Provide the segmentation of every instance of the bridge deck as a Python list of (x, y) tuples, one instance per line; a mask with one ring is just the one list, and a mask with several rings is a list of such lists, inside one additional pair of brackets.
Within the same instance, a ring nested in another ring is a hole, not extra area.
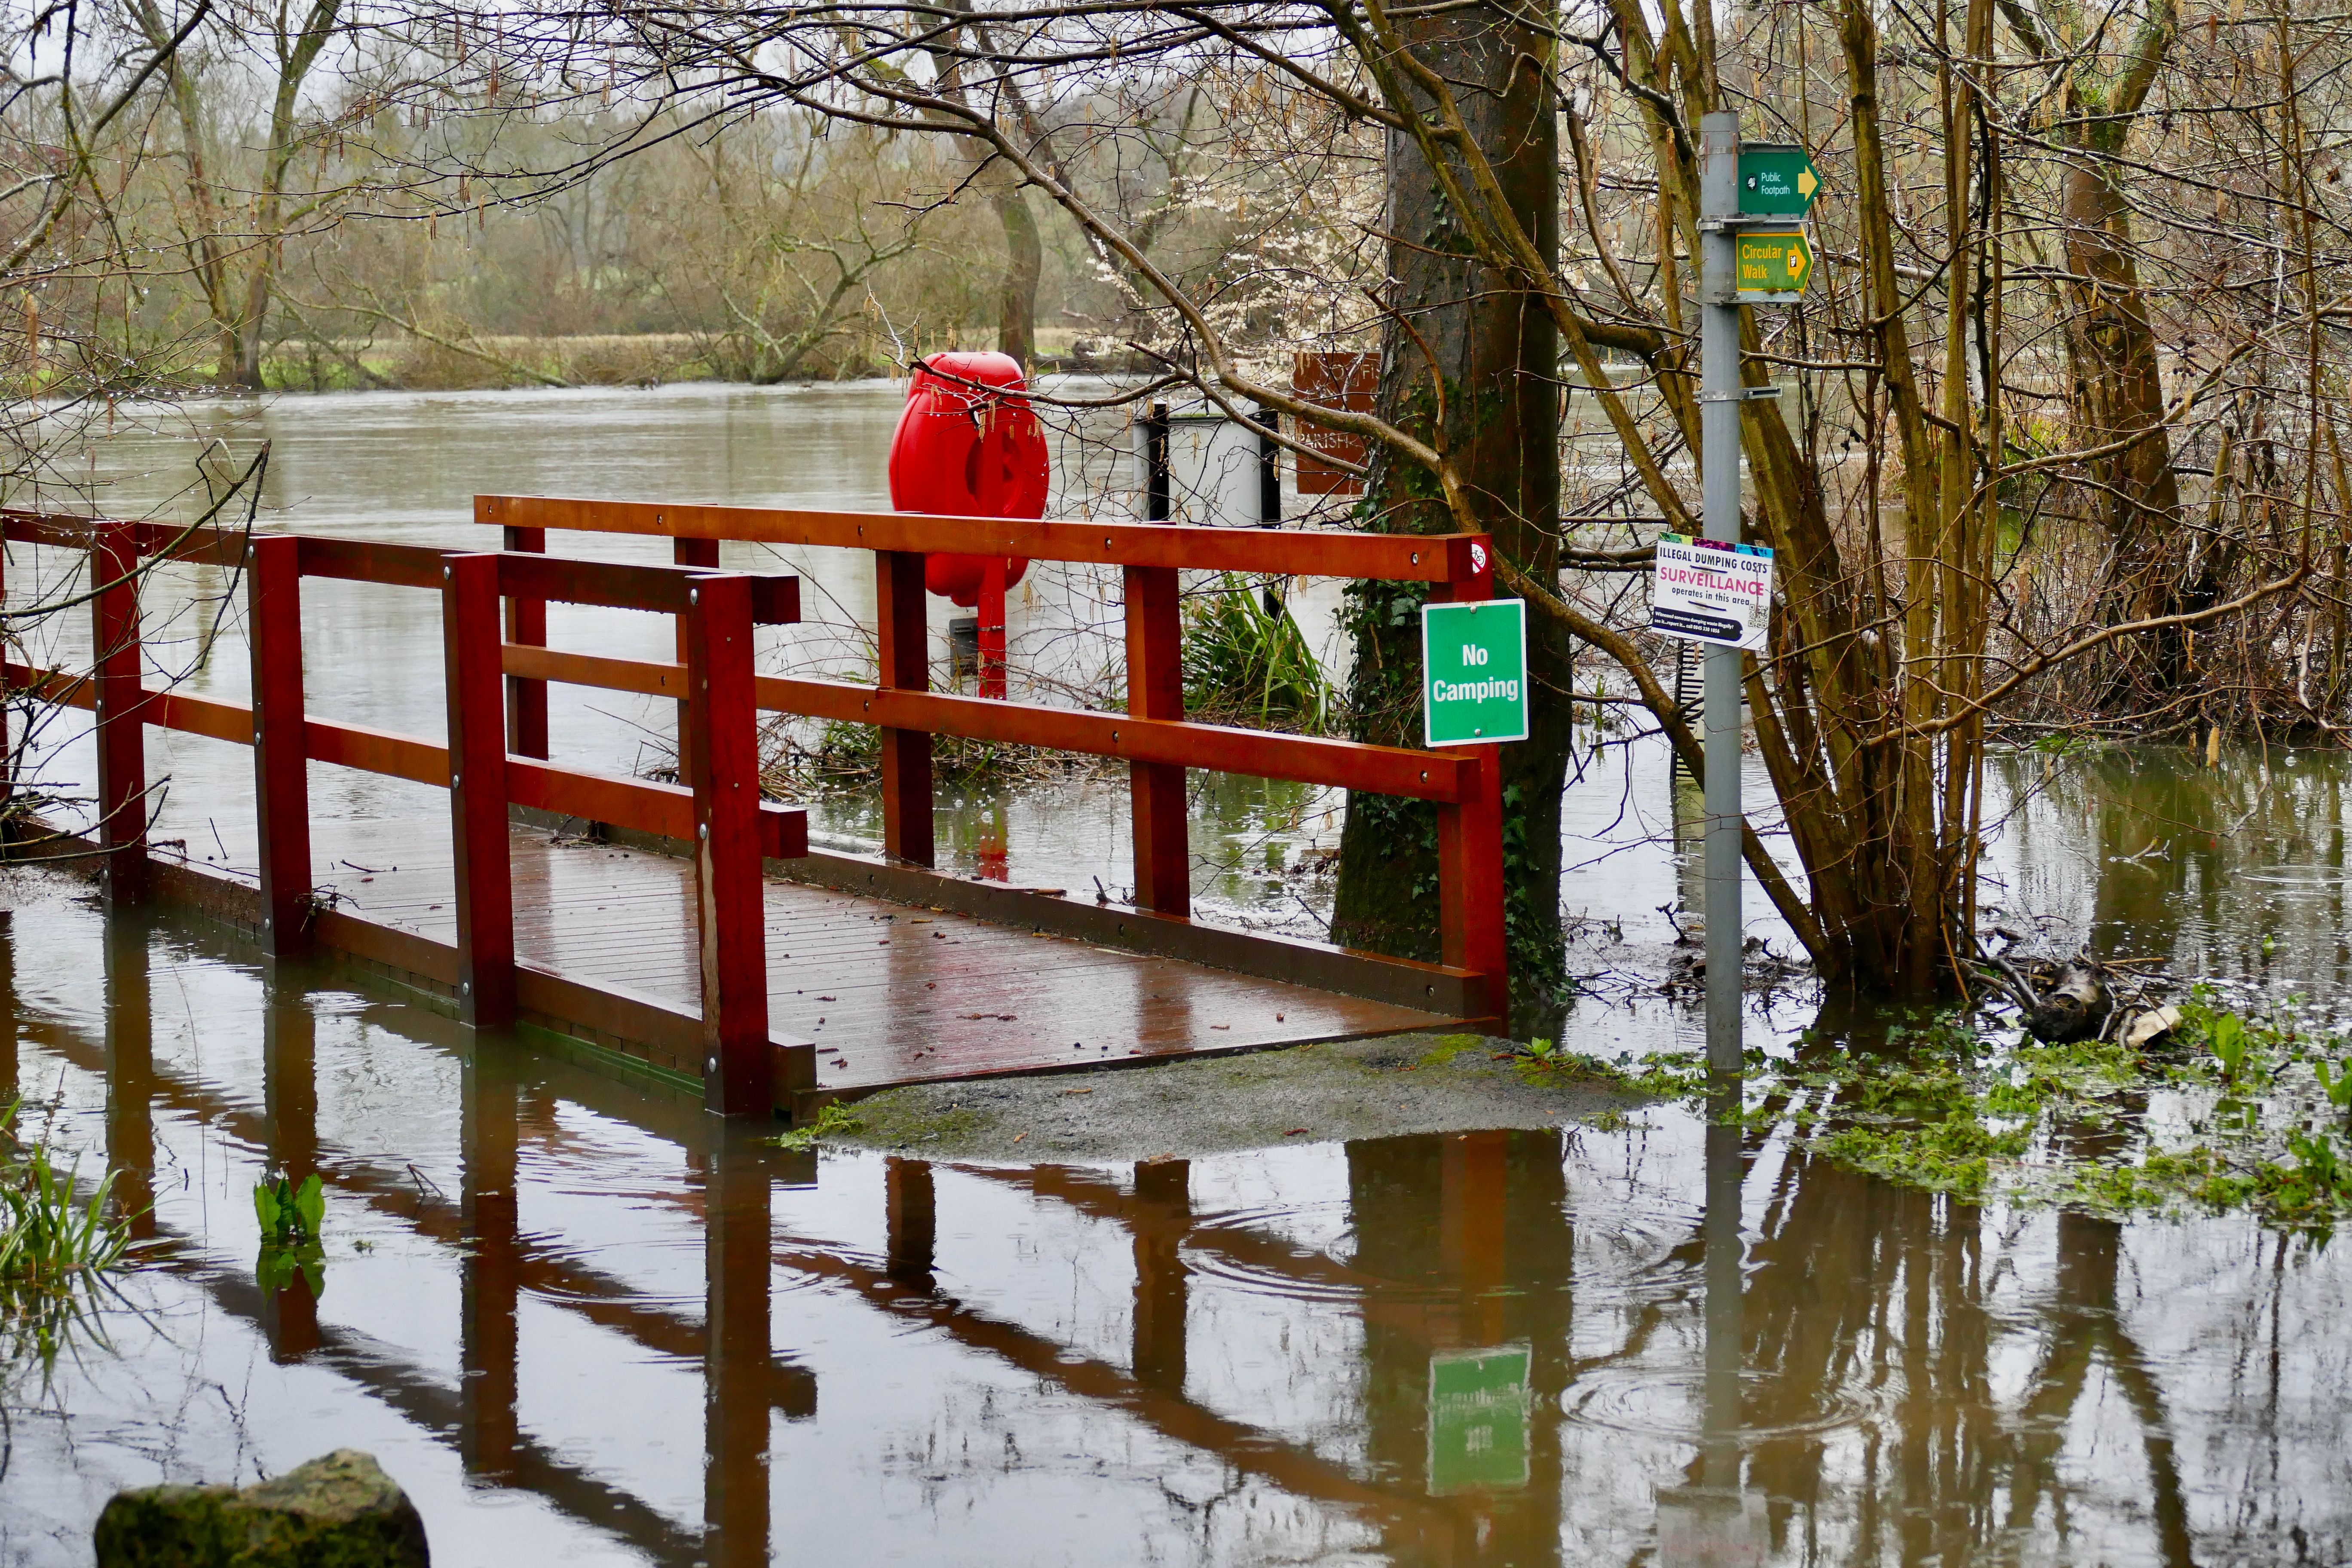
[[(1253, 1048), (1444, 1026), (1442, 1015), (997, 924), (947, 910), (914, 907), (770, 878), (765, 900), (772, 1034), (816, 1043), (819, 1091), (856, 1094), (899, 1084), (1068, 1068), (1116, 1059)], [(692, 867), (671, 855), (596, 842), (562, 841), (543, 828), (516, 826), (511, 838), (519, 956), (588, 984), (616, 986), (691, 1014), (698, 1004)], [(446, 819), (313, 822), (314, 886), (332, 891), (342, 912), (445, 943), (455, 942), (454, 874)], [(190, 851), (219, 847), (234, 875), (255, 860), (234, 838), (217, 847), (191, 839)]]

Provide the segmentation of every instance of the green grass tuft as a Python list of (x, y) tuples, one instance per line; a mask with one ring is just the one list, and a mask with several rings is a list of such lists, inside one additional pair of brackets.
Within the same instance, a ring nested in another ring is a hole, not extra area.
[(58, 1170), (45, 1142), (24, 1143), (12, 1133), (16, 1106), (0, 1116), (0, 1380), (28, 1365), (38, 1365), (46, 1380), (58, 1356), (79, 1332), (100, 1340), (92, 1310), (109, 1273), (120, 1265), (130, 1239), (127, 1219), (109, 1212), (112, 1175), (100, 1181), (86, 1201), (75, 1198), (76, 1166)]

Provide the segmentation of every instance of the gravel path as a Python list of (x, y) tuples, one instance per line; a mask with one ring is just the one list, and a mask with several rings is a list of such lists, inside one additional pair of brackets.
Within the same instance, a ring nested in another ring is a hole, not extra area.
[(1510, 1043), (1473, 1036), (1409, 1035), (1104, 1070), (915, 1086), (861, 1100), (844, 1109), (857, 1124), (827, 1132), (825, 1142), (929, 1157), (1044, 1162), (1119, 1161), (1204, 1154), (1264, 1146), (1499, 1128), (1544, 1128), (1600, 1116), (1618, 1116), (1647, 1101), (1612, 1086), (1544, 1073), (1517, 1061), (1495, 1059)]

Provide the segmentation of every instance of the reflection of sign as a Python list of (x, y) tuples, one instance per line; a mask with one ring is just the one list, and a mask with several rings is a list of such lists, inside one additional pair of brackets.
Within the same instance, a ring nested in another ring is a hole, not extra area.
[(1736, 236), (1736, 290), (1742, 303), (1797, 302), (1813, 268), (1809, 242), (1801, 231), (1794, 229), (1742, 230)]
[(1761, 1568), (1769, 1538), (1763, 1497), (1757, 1494), (1692, 1487), (1661, 1489), (1657, 1496), (1657, 1568)]
[(1659, 537), (1654, 567), (1650, 629), (1663, 636), (1759, 651), (1765, 644), (1772, 585), (1773, 556), (1770, 548), (1722, 542), (1669, 534)]
[(1739, 192), (1738, 210), (1743, 216), (1801, 217), (1809, 209), (1821, 187), (1816, 171), (1803, 146), (1795, 144), (1742, 142), (1738, 157)]
[(1423, 605), (1423, 615), (1426, 742), (1433, 746), (1527, 739), (1528, 730), (1524, 601), (1505, 599)]
[(1438, 1354), (1432, 1359), (1428, 1404), (1429, 1438), (1429, 1491), (1433, 1495), (1469, 1490), (1495, 1490), (1524, 1487), (1528, 1483), (1529, 1384), (1530, 1349), (1524, 1345)]
[[(1379, 374), (1379, 355), (1371, 353), (1296, 353), (1292, 388), (1303, 401), (1363, 414), (1372, 411)], [(1296, 462), (1297, 485), (1301, 495), (1359, 494), (1364, 489), (1361, 479), (1301, 452)], [(1369, 455), (1365, 438), (1359, 435), (1322, 428), (1301, 419), (1296, 426), (1300, 445), (1344, 462), (1362, 464)]]

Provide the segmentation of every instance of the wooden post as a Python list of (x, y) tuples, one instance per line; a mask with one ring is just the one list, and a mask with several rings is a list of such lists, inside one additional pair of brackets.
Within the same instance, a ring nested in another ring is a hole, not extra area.
[[(1438, 805), (1442, 960), (1448, 966), (1468, 970), (1486, 977), (1474, 1007), (1478, 1017), (1501, 1021), (1508, 1012), (1508, 973), (1501, 783), (1501, 746), (1490, 743), (1446, 749), (1475, 758), (1478, 766), (1472, 791), (1464, 802)], [(1482, 537), (1464, 544), (1464, 566), (1442, 592), (1454, 602), (1475, 602), (1493, 597), (1492, 542)]]
[[(7, 701), (11, 696), (5, 673), (5, 659), (0, 659), (0, 844), (5, 844), (14, 837), (13, 793), (15, 755), (9, 740), (10, 727)], [(5, 533), (0, 533), (0, 607), (5, 607), (6, 555)], [(15, 1082), (12, 1077), (4, 1081)]]
[[(545, 760), (549, 755), (548, 687), (544, 680), (507, 676), (508, 750), (514, 753)], [(545, 600), (514, 595), (505, 600), (506, 640), (520, 646), (547, 647), (547, 608)], [(546, 530), (535, 527), (507, 527), (502, 530), (505, 551), (544, 554), (546, 548)]]
[[(1173, 916), (1190, 916), (1190, 854), (1185, 795), (1187, 772), (1181, 764), (1137, 762), (1130, 764), (1136, 902), (1138, 907)], [(1129, 711), (1138, 718), (1181, 720), (1184, 711), (1177, 571), (1174, 567), (1125, 567)]]
[[(318, 1097), (316, 1069), (316, 1017), (301, 987), (290, 980), (289, 971), (279, 970), (265, 977), (262, 1026), (265, 1113), (269, 1164), (296, 1187), (319, 1170)], [(321, 1347), (318, 1300), (307, 1277), (298, 1268), (285, 1283), (263, 1293), (262, 1325), (272, 1360), (278, 1364), (297, 1364)], [(298, 542), (291, 536), (280, 536), (287, 544)]]
[(1138, 1382), (1181, 1394), (1187, 1373), (1189, 1269), (1182, 1260), (1181, 1247), (1192, 1224), (1188, 1162), (1181, 1160), (1138, 1161), (1134, 1168), (1136, 1215), (1132, 1226), (1136, 1280), (1133, 1298), (1130, 1363)]
[(1461, 1342), (1475, 1346), (1499, 1344), (1503, 1338), (1504, 1288), (1507, 1279), (1510, 1131), (1481, 1131), (1447, 1135), (1441, 1143), (1439, 1209), (1440, 1256), (1444, 1277), (1462, 1293)]
[(761, 867), (751, 583), (740, 574), (696, 578), (689, 590), (688, 687), (694, 710), (688, 729), (691, 743), (682, 772), (694, 791), (706, 1109), (728, 1115), (772, 1115), (776, 1088), (769, 1037)]
[(105, 895), (110, 902), (137, 903), (146, 896), (148, 862), (144, 838), (148, 810), (143, 737), (144, 706), (138, 583), (139, 552), (133, 524), (108, 520), (94, 524), (90, 558), (93, 595), (98, 809), (98, 840), (104, 856), (101, 872)]
[(247, 561), (247, 613), (262, 913), (261, 946), (274, 956), (293, 956), (310, 947), (312, 857), (308, 816), (307, 756), (300, 614), (300, 539), (291, 534), (254, 538)]
[(893, 1279), (922, 1289), (931, 1289), (934, 1268), (936, 1234), (936, 1197), (931, 1168), (928, 1162), (889, 1156), (885, 1163), (886, 1240), (886, 1272)]
[(1006, 576), (1003, 558), (991, 554), (984, 564), (977, 607), (977, 691), (982, 698), (1003, 701), (1007, 696)]
[(518, 1417), (520, 1258), (519, 1194), (520, 1090), (512, 1064), (503, 1049), (494, 1043), (476, 1046), (461, 1066), (460, 1105), (460, 1351), (462, 1375), (458, 1424), (459, 1455), (467, 1475), (509, 1482), (517, 1477), (520, 1434)]
[[(877, 598), (878, 686), (921, 691), (929, 688), (927, 608), (923, 553), (877, 551)], [(880, 732), (885, 858), (927, 867), (934, 865), (931, 738), (928, 732), (884, 728)]]
[[(719, 564), (719, 547), (717, 540), (678, 538), (673, 540), (673, 562), (675, 565), (716, 571)], [(677, 752), (679, 782), (688, 782), (687, 761), (690, 744), (689, 738), (693, 705), (690, 699), (681, 699), (677, 704)], [(675, 617), (676, 659), (681, 665), (689, 663), (691, 634), (687, 616)]]
[(766, 1568), (772, 1560), (771, 1436), (773, 1406), (781, 1388), (772, 1351), (771, 1277), (774, 1265), (772, 1179), (749, 1129), (730, 1129), (731, 1136), (713, 1136), (704, 1155), (704, 1222), (706, 1240), (704, 1531), (696, 1556), (712, 1568)]
[(500, 647), (499, 558), (496, 553), (444, 555), (444, 627), (459, 974), (458, 1016), (476, 1027), (509, 1026), (515, 1016), (515, 949), (506, 773), (506, 732)]
[(115, 1173), (109, 1203), (134, 1239), (150, 1241), (158, 1234), (153, 1205), (156, 1163), (152, 1118), (155, 1091), (150, 929), (146, 921), (133, 912), (104, 920), (101, 928), (105, 1083), (104, 1131), (107, 1168)]

